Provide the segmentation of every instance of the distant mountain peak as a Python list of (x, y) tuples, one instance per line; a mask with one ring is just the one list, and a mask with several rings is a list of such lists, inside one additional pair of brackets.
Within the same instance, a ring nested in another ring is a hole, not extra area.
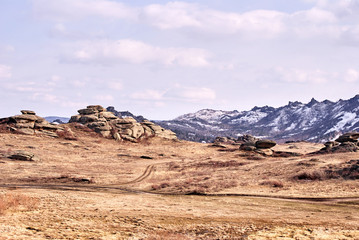
[(276, 108), (268, 106), (259, 107), (255, 106), (250, 111), (228, 111), (208, 109), (203, 109), (194, 113), (185, 114), (171, 121), (156, 121), (162, 126), (176, 132), (178, 137), (182, 139), (196, 141), (209, 141), (213, 140), (218, 136), (236, 137), (240, 135), (249, 134), (260, 137), (273, 139), (282, 142), (292, 140), (304, 140), (316, 142), (330, 140), (339, 134), (352, 131), (359, 131), (359, 94), (350, 99), (334, 102), (327, 100), (320, 102), (313, 98), (306, 105), (298, 101), (290, 102), (284, 106)]

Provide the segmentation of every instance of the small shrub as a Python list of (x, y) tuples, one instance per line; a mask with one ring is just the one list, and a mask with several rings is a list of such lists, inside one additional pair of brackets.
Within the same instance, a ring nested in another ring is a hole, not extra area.
[(302, 172), (297, 175), (294, 176), (293, 179), (298, 180), (303, 180), (318, 181), (325, 180), (326, 178), (326, 174), (324, 172), (320, 171), (315, 171), (309, 172), (305, 171), (307, 172)]
[(66, 127), (65, 126), (64, 130), (60, 130), (56, 131), (56, 134), (61, 138), (68, 140), (77, 140), (77, 136), (76, 138), (73, 132), (72, 132), (70, 128)]
[(277, 180), (266, 180), (268, 181), (264, 181), (259, 184), (261, 185), (265, 185), (277, 188), (281, 188), (285, 186), (284, 185), (281, 181)]

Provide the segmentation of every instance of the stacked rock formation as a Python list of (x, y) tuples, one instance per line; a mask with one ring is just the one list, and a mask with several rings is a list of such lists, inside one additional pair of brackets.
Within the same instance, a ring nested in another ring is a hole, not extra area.
[(359, 150), (359, 140), (358, 142), (359, 137), (359, 133), (354, 132), (352, 133), (347, 133), (340, 136), (334, 141), (330, 141), (325, 143), (325, 147), (320, 150), (319, 153), (325, 153), (332, 152), (330, 153), (337, 152), (355, 152)]
[(56, 131), (64, 129), (56, 124), (51, 124), (41, 117), (37, 116), (35, 112), (30, 110), (22, 110), (21, 112), (22, 114), (6, 118), (0, 119), (0, 124), (6, 124), (8, 129), (11, 131), (15, 131), (23, 134), (34, 135), (34, 134), (41, 135), (47, 135), (53, 137), (58, 137)]
[(250, 135), (241, 136), (238, 142), (241, 142), (240, 149), (246, 151), (254, 151), (260, 154), (265, 155), (272, 155), (273, 153), (274, 152), (270, 149), (276, 145), (276, 142), (271, 140), (263, 139), (259, 139), (254, 137)]
[(171, 131), (163, 128), (147, 120), (140, 123), (135, 120), (136, 119), (130, 117), (126, 118), (121, 118), (116, 116), (111, 112), (107, 111), (106, 109), (99, 105), (89, 105), (86, 109), (82, 109), (78, 110), (79, 114), (71, 117), (69, 123), (77, 122), (82, 124), (86, 126), (105, 137), (109, 138), (113, 138), (117, 140), (125, 140), (133, 142), (137, 142), (145, 138), (152, 137), (156, 136), (168, 139), (177, 139), (176, 135)]

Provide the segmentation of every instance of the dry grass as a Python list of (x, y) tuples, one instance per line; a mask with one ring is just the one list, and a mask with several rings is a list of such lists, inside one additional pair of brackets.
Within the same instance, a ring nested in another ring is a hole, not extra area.
[[(31, 152), (40, 158), (42, 162), (15, 162), (3, 158), (0, 163), (2, 176), (0, 180), (3, 189), (8, 189), (8, 185), (20, 187), (26, 185), (26, 189), (21, 189), (21, 195), (42, 200), (35, 211), (21, 211), (28, 208), (24, 202), (7, 210), (17, 212), (0, 218), (0, 235), (15, 239), (171, 239), (274, 239), (284, 236), (290, 238), (304, 239), (316, 236), (319, 240), (324, 228), (327, 239), (353, 239), (358, 236), (359, 210), (357, 200), (323, 203), (315, 203), (264, 198), (254, 198), (222, 196), (221, 193), (250, 194), (273, 196), (308, 197), (359, 197), (359, 184), (357, 180), (344, 177), (348, 169), (358, 165), (350, 160), (359, 159), (359, 153), (345, 153), (314, 156), (292, 156), (288, 158), (275, 158), (252, 155), (238, 150), (221, 152), (205, 144), (148, 139), (143, 143), (136, 143), (119, 142), (101, 137), (92, 131), (83, 131), (82, 126), (68, 124), (77, 137), (78, 141), (68, 141), (61, 138), (55, 139), (42, 136), (31, 136), (11, 134), (0, 134), (0, 153), (4, 154), (9, 150), (25, 150), (31, 148)], [(305, 172), (309, 173), (326, 170), (343, 173), (340, 177), (320, 180), (293, 180), (293, 176)], [(277, 147), (279, 152), (292, 150), (301, 153), (306, 153), (321, 146), (307, 143), (293, 143)], [(141, 192), (152, 189), (152, 193), (172, 192), (180, 195), (145, 194)], [(184, 194), (199, 194), (208, 192), (213, 196), (189, 196)], [(145, 160), (142, 156), (148, 156)]]
[(12, 210), (24, 209), (25, 210), (32, 210), (36, 209), (39, 203), (39, 199), (32, 197), (27, 196), (19, 193), (6, 193), (1, 195), (0, 196), (0, 215), (4, 215), (7, 211)]

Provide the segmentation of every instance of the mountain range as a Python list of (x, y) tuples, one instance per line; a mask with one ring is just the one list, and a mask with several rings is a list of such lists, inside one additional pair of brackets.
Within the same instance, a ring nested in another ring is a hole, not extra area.
[(255, 107), (248, 111), (227, 111), (208, 109), (204, 109), (197, 112), (183, 115), (169, 121), (156, 121), (156, 123), (175, 132), (180, 139), (202, 142), (212, 142), (217, 136), (232, 137), (236, 138), (242, 135), (248, 134), (263, 138), (267, 138), (275, 140), (279, 142), (304, 140), (314, 142), (321, 142), (333, 139), (343, 132), (359, 131), (359, 94), (350, 99), (334, 102), (327, 100), (319, 102), (313, 98), (309, 103), (291, 102), (284, 106), (276, 108), (268, 106), (260, 107)]
[[(248, 134), (261, 138), (266, 138), (275, 140), (279, 142), (294, 141), (302, 141), (321, 142), (334, 139), (339, 135), (346, 132), (359, 131), (359, 94), (350, 99), (333, 102), (328, 100), (318, 101), (313, 98), (309, 103), (291, 102), (284, 106), (276, 108), (268, 106), (259, 107), (255, 107), (247, 111), (228, 111), (208, 109), (204, 109), (194, 113), (189, 113), (178, 117), (172, 120), (162, 121), (153, 121), (164, 128), (169, 129), (176, 133), (178, 138), (184, 140), (200, 142), (212, 142), (217, 136), (236, 138), (240, 136)], [(128, 111), (118, 111), (111, 106), (106, 109), (120, 117), (134, 117), (139, 123), (147, 119), (142, 116), (136, 116)], [(66, 123), (69, 118), (57, 117), (45, 117), (49, 122)]]

